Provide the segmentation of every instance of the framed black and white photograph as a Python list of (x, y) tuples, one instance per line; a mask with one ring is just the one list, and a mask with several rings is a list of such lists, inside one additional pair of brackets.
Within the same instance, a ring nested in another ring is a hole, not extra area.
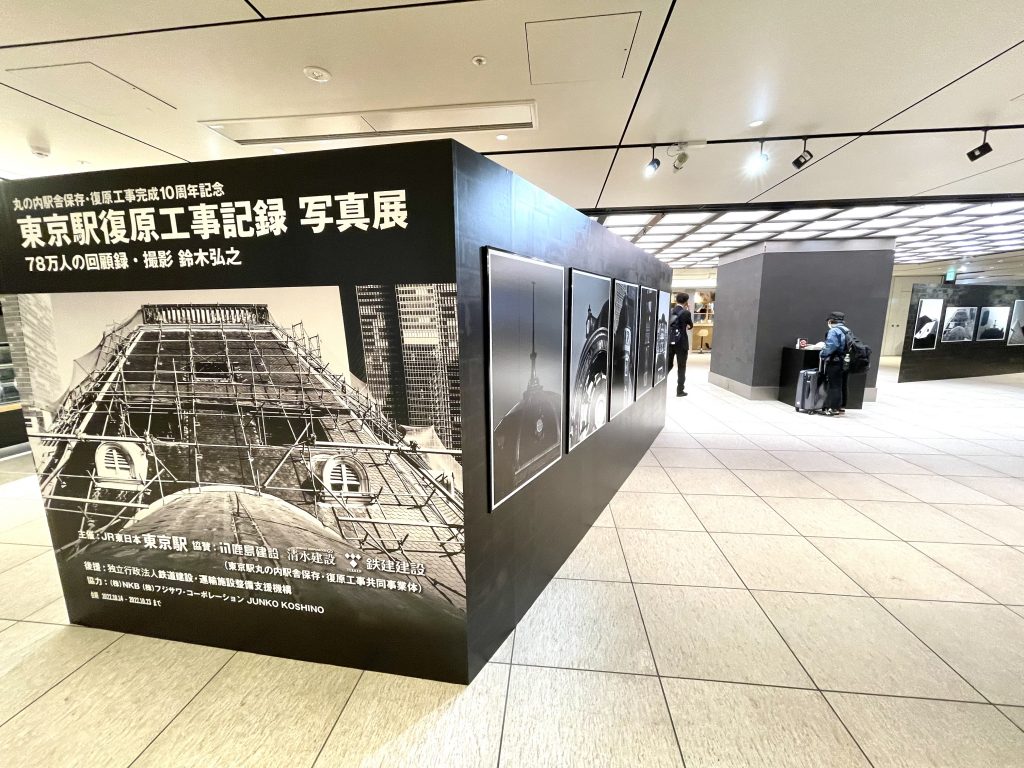
[(1020, 346), (1024, 345), (1024, 299), (1020, 299), (1015, 301), (1011, 318), (1009, 325), (1009, 331), (1007, 343), (1008, 346)]
[(494, 249), (488, 249), (486, 253), (489, 344), (489, 387), (492, 509), (499, 505), (561, 458), (562, 440), (564, 376), (564, 268)]
[(610, 409), (610, 418), (613, 418), (634, 401), (637, 346), (637, 306), (639, 295), (639, 287), (635, 284), (617, 280), (614, 284), (614, 293), (612, 319), (612, 363)]
[(568, 447), (570, 451), (599, 429), (607, 421), (610, 371), (610, 312), (611, 278), (573, 269), (571, 276), (570, 310)]
[(658, 295), (658, 304), (655, 331), (655, 342), (654, 375), (653, 382), (655, 386), (666, 378), (668, 367), (669, 335), (670, 303), (670, 296), (668, 292), (660, 291)]
[(930, 299), (922, 299), (919, 304), (911, 350), (918, 351), (934, 350), (937, 345), (942, 315), (943, 301), (940, 297)]
[(653, 387), (653, 376), (656, 340), (656, 324), (658, 304), (658, 290), (641, 287), (640, 292), (640, 302), (638, 314), (638, 351), (636, 383), (636, 395), (637, 399)]
[(977, 320), (977, 307), (948, 307), (946, 310), (941, 339), (942, 343), (970, 342), (974, 337), (974, 331)]
[(976, 341), (1002, 341), (1006, 339), (1011, 307), (983, 307), (979, 318)]

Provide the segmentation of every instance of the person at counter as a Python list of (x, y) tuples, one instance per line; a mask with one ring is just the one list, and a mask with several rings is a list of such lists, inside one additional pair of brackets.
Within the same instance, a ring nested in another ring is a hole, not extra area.
[(686, 396), (685, 387), (685, 378), (689, 344), (687, 332), (693, 328), (693, 320), (688, 305), (690, 296), (686, 293), (677, 293), (676, 302), (671, 311), (670, 332), (669, 369), (670, 372), (675, 362), (677, 369), (677, 397)]
[(848, 391), (848, 373), (844, 361), (850, 336), (850, 332), (845, 323), (845, 313), (834, 311), (829, 314), (827, 321), (828, 331), (825, 341), (812, 345), (801, 344), (801, 348), (820, 349), (820, 369), (825, 378), (826, 394), (822, 414), (828, 416), (844, 415)]

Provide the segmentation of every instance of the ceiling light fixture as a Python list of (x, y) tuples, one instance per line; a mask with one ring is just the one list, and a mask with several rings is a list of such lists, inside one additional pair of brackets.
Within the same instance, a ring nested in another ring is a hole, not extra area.
[(480, 54), (476, 56), (472, 57), (471, 61), (474, 66), (480, 67), (484, 66), (488, 63), (486, 58)]
[(807, 149), (807, 140), (806, 137), (803, 141), (803, 150), (792, 162), (793, 167), (798, 170), (799, 170), (813, 158), (813, 154)]
[(987, 141), (987, 129), (983, 133), (983, 143), (967, 152), (967, 158), (972, 162), (976, 161), (993, 151), (992, 146)]
[(284, 154), (285, 150), (279, 147), (274, 147), (271, 151), (275, 154)]
[(509, 137), (507, 134), (497, 134), (495, 138), (499, 141), (507, 141)]
[(643, 172), (644, 178), (652, 178), (658, 171), (661, 164), (659, 159), (655, 157), (655, 147), (651, 146), (652, 156), (651, 160), (644, 166)]
[(317, 66), (307, 66), (302, 69), (304, 75), (310, 80), (321, 85), (328, 82), (333, 78), (330, 72), (324, 68)]
[(677, 172), (683, 168), (689, 158), (687, 151), (688, 145), (686, 142), (680, 142), (669, 147), (667, 151), (668, 155), (673, 158), (673, 172)]
[(763, 126), (765, 122), (764, 120), (754, 120), (747, 124), (751, 128), (757, 128)]
[(769, 154), (764, 151), (764, 142), (761, 141), (757, 152), (749, 157), (745, 164), (745, 171), (748, 176), (758, 176), (764, 173), (768, 166), (770, 159)]

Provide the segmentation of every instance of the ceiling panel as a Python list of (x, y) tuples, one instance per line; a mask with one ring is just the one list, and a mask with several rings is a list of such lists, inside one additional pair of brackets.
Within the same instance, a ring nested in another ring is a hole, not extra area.
[[(910, 136), (867, 136), (859, 139), (833, 154), (811, 164), (756, 200), (770, 201), (855, 198), (917, 195), (957, 179), (1001, 165), (1008, 159), (1024, 157), (1024, 131), (1008, 133), (1001, 139), (1005, 151), (993, 153), (972, 163), (964, 155), (978, 140), (972, 134), (933, 134)], [(998, 190), (984, 189), (990, 193)]]
[[(175, 158), (101, 127), (6, 88), (0, 87), (0, 156), (0, 176), (7, 178), (34, 177), (106, 169), (176, 162)], [(34, 157), (30, 147), (34, 144), (48, 148), (50, 156), (46, 158)]]
[[(635, 0), (627, 8), (642, 14), (624, 78), (608, 81), (531, 86), (524, 30), (526, 22), (566, 16), (618, 12), (627, 4), (618, 0), (562, 0), (555, 11), (546, 0), (517, 0), (400, 8), (386, 14), (370, 13), (272, 21), (0, 51), (0, 82), (16, 83), (15, 75), (5, 70), (89, 61), (178, 108), (174, 118), (155, 122), (126, 109), (113, 126), (191, 160), (258, 154), (269, 150), (246, 151), (199, 125), (196, 121), (406, 108), (502, 101), (537, 101), (538, 128), (507, 131), (508, 141), (500, 142), (495, 133), (451, 134), (477, 150), (615, 143), (619, 139), (670, 0)], [(309, 81), (301, 72), (307, 64), (328, 68), (334, 78), (324, 85)], [(345, 142), (297, 146), (301, 150), (352, 145)], [(471, 59), (479, 54), (488, 58), (487, 66), (475, 67)], [(97, 120), (86, 101), (82, 114)]]
[(928, 190), (928, 194), (977, 194), (1000, 193), (1019, 193), (1024, 190), (1024, 157), (982, 172), (976, 173), (937, 187)]
[(265, 16), (272, 17), (316, 13), (322, 13), (402, 6), (412, 6), (438, 2), (458, 2), (458, 0), (251, 0), (252, 4)]
[(258, 15), (241, 0), (203, 0), (199, 2), (168, 2), (164, 0), (4, 0), (0, 5), (0, 46), (103, 35), (120, 34), (155, 29), (230, 21), (255, 19)]
[(613, 150), (548, 154), (509, 155), (490, 158), (566, 203), (578, 208), (589, 207), (597, 197), (613, 156)]
[[(758, 152), (758, 146), (743, 144), (698, 147), (689, 151), (690, 158), (681, 171), (673, 173), (671, 159), (660, 149), (657, 154), (662, 164), (658, 173), (651, 179), (643, 177), (642, 169), (651, 157), (650, 149), (630, 149), (620, 151), (600, 204), (608, 207), (654, 205), (683, 205), (707, 203), (745, 202), (792, 172), (790, 161), (801, 151), (801, 142), (776, 143), (765, 148), (771, 159), (764, 174), (749, 174), (746, 169), (750, 156)], [(839, 140), (821, 143), (821, 153), (841, 145)]]
[[(982, 5), (954, 0), (871, 0), (823, 3), (818, 0), (721, 0), (678, 5), (630, 127), (627, 142), (764, 135), (780, 135), (868, 129), (1024, 38), (1024, 19), (1019, 0), (990, 0)], [(747, 128), (752, 120), (766, 120), (764, 127)]]

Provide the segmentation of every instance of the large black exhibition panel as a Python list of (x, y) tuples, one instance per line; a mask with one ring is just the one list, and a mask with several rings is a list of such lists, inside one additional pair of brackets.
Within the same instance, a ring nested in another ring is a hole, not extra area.
[[(36, 399), (30, 436), (69, 615), (75, 624), (457, 682), (470, 681), (511, 631), (640, 459), (665, 421), (664, 385), (643, 393), (621, 384), (654, 375), (636, 368), (636, 315), (611, 324), (615, 284), (665, 291), (669, 268), (564, 204), (455, 142), (434, 141), (326, 152), (164, 166), (20, 181), (0, 184), (0, 292), (25, 297), (45, 318), (45, 335), (26, 327), (26, 342), (53, 352), (27, 364), (56, 385), (51, 403)], [(617, 407), (610, 409), (613, 354), (619, 354)]]
[[(881, 346), (894, 260), (893, 239), (854, 239), (846, 240), (769, 241), (721, 259), (718, 271), (714, 353), (711, 360), (710, 382), (752, 399), (776, 399), (779, 395), (780, 372), (784, 347), (795, 347), (798, 338), (804, 338), (811, 344), (823, 340), (827, 333), (826, 319), (831, 311), (844, 311), (851, 330), (878, 354)], [(874, 400), (878, 366), (874, 364), (867, 374), (865, 399)]]
[(934, 285), (917, 284), (913, 288), (899, 375), (899, 382), (906, 382), (993, 375), (1024, 372), (1024, 286), (972, 285)]

